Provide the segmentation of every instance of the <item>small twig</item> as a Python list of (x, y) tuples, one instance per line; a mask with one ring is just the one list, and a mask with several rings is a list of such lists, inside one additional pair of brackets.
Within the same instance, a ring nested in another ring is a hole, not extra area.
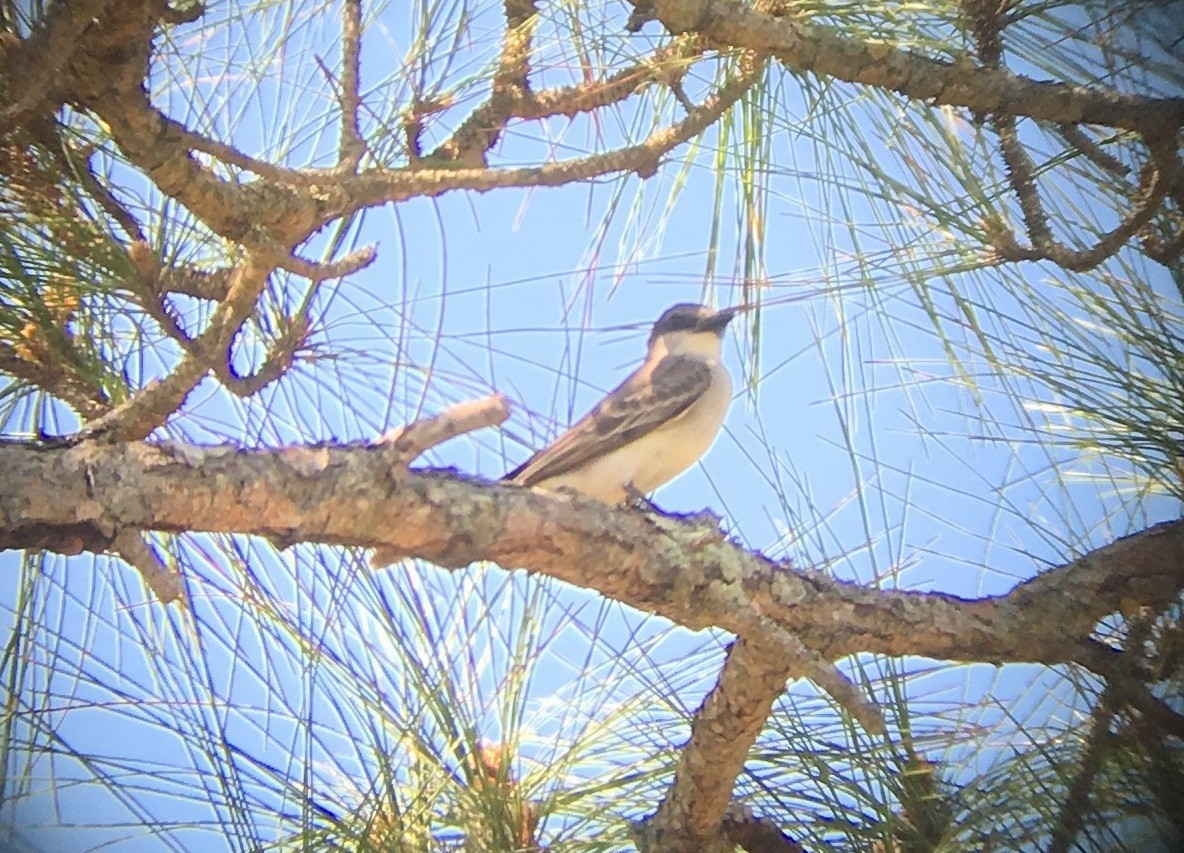
[(84, 152), (76, 152), (82, 156), (82, 163), (75, 159), (76, 153), (68, 146), (63, 146), (54, 152), (64, 160), (81, 185), (108, 215), (118, 223), (130, 239), (137, 241), (145, 241), (145, 237), (139, 223), (132, 214), (94, 174), (90, 162), (92, 153)]
[(1170, 230), (1174, 226), (1176, 231), (1165, 239), (1150, 228), (1144, 228), (1141, 241), (1145, 252), (1154, 260), (1165, 265), (1170, 265), (1184, 250), (1184, 170), (1171, 140), (1163, 139), (1150, 147), (1154, 164), (1160, 174), (1167, 194), (1175, 205), (1175, 210), (1165, 209), (1165, 230)]
[(187, 349), (193, 339), (184, 329), (173, 307), (167, 298), (170, 294), (179, 294), (218, 302), (226, 298), (234, 269), (229, 267), (206, 271), (190, 266), (172, 267), (161, 270), (154, 252), (146, 241), (138, 240), (130, 243), (125, 251), (139, 275), (139, 281), (129, 281), (129, 288), (141, 306), (162, 328), (171, 338)]
[[(1140, 185), (1132, 191), (1136, 204), (1117, 226), (1099, 238), (1091, 248), (1077, 251), (1053, 240), (1031, 173), (1030, 162), (1020, 146), (1014, 132), (1014, 122), (1006, 118), (1003, 125), (1012, 124), (1011, 132), (1000, 131), (1001, 145), (1009, 165), (1009, 179), (1024, 211), (1031, 247), (1022, 247), (1008, 230), (997, 228), (991, 236), (993, 247), (1000, 258), (1009, 261), (1032, 260), (1049, 260), (1066, 270), (1081, 272), (1093, 269), (1115, 253), (1149, 223), (1158, 210), (1172, 181), (1164, 175), (1161, 164), (1166, 160), (1153, 148), (1153, 157), (1140, 172)], [(1175, 162), (1168, 162), (1169, 169)]]
[[(753, 53), (746, 53), (739, 58), (737, 73), (726, 79), (716, 92), (706, 98), (700, 105), (689, 111), (684, 119), (668, 128), (652, 133), (642, 144), (628, 150), (638, 158), (638, 164), (632, 168), (639, 177), (647, 178), (656, 173), (660, 160), (660, 154), (670, 150), (677, 144), (691, 138), (713, 124), (754, 85), (759, 81), (765, 66), (765, 59)], [(644, 160), (645, 153), (652, 153), (652, 160)]]
[[(271, 254), (276, 266), (306, 278), (315, 283), (352, 274), (366, 267), (376, 259), (376, 249), (372, 246), (367, 246), (352, 252), (333, 262), (318, 262), (306, 260), (285, 249), (269, 237), (263, 236), (262, 247)], [(255, 235), (251, 242), (256, 243), (260, 235)]]
[(516, 109), (513, 117), (524, 119), (541, 119), (561, 115), (571, 117), (615, 104), (642, 91), (648, 85), (664, 83), (668, 85), (684, 76), (690, 62), (703, 54), (705, 46), (702, 40), (691, 34), (677, 36), (672, 42), (657, 49), (648, 57), (601, 80), (595, 80), (571, 86), (550, 88), (531, 93)]
[(242, 398), (253, 396), (266, 386), (284, 376), (295, 362), (296, 355), (306, 344), (310, 327), (307, 317), (300, 316), (286, 319), (286, 329), (275, 339), (262, 365), (254, 372), (246, 377), (237, 374), (230, 360), (219, 364), (215, 371), (220, 382), (232, 393)]
[[(279, 266), (317, 282), (350, 274), (374, 261), (375, 248), (367, 247), (351, 253), (334, 262), (323, 264), (299, 259), (266, 233), (254, 233), (251, 252), (230, 277), (225, 296), (213, 313), (205, 331), (188, 341), (185, 355), (168, 376), (148, 384), (127, 401), (89, 423), (76, 438), (101, 437), (106, 440), (132, 441), (142, 439), (166, 421), (182, 404), (188, 394), (209, 371), (228, 378), (227, 353), (231, 342), (253, 310), (274, 267)], [(240, 386), (242, 390), (258, 389), (281, 374), (282, 357), (264, 373)], [(169, 320), (167, 312), (158, 304), (157, 320)], [(174, 322), (171, 334), (183, 333)]]
[(326, 170), (298, 170), (285, 167), (247, 155), (230, 145), (202, 135), (171, 119), (161, 117), (172, 133), (178, 135), (182, 144), (187, 148), (207, 154), (223, 162), (277, 183), (306, 187), (326, 183)]
[(170, 338), (180, 344), (183, 349), (187, 349), (192, 341), (191, 336), (182, 328), (181, 324), (161, 287), (161, 276), (154, 254), (145, 240), (135, 240), (127, 247), (127, 254), (139, 274), (139, 280), (132, 279), (129, 283), (129, 288), (141, 307), (161, 328)]
[(438, 415), (403, 426), (379, 437), (375, 443), (381, 445), (389, 445), (402, 464), (408, 464), (428, 450), (454, 437), (486, 427), (500, 424), (510, 416), (510, 405), (505, 395), (498, 394), (464, 402), (452, 406)]
[(375, 170), (362, 175), (341, 177), (335, 185), (345, 202), (332, 212), (341, 216), (384, 202), (396, 202), (419, 196), (435, 196), (448, 191), (463, 189), (486, 191), (501, 187), (551, 187), (562, 186), (614, 173), (632, 172), (644, 178), (655, 174), (664, 155), (709, 127), (759, 81), (764, 69), (764, 60), (752, 54), (741, 57), (737, 73), (729, 77), (691, 113), (673, 124), (655, 129), (640, 143), (607, 152), (529, 167), (492, 169), (484, 168), (431, 167), (427, 159), (404, 169)]
[[(407, 466), (426, 451), (454, 437), (486, 427), (502, 423), (509, 417), (510, 406), (507, 398), (502, 393), (454, 405), (438, 415), (409, 424), (388, 432), (378, 438), (374, 444), (388, 448), (391, 468), (396, 471), (406, 470)], [(397, 562), (404, 555), (396, 550), (378, 546), (370, 558), (370, 566), (377, 569)]]
[(1008, 4), (999, 0), (961, 0), (961, 11), (965, 18), (975, 42), (976, 53), (982, 66), (998, 69), (1001, 65), (1003, 46), (1001, 36), (1002, 30), (1007, 22), (1005, 14)]
[(359, 122), (360, 94), (360, 46), (362, 30), (361, 21), (362, 13), (360, 0), (345, 0), (343, 7), (342, 36), (342, 76), (339, 97), (341, 116), (338, 165), (340, 171), (355, 172), (364, 154), (366, 146), (361, 134)]
[(1168, 266), (1184, 252), (1184, 226), (1172, 238), (1165, 240), (1153, 233), (1146, 233), (1142, 236), (1141, 243), (1144, 251), (1152, 260)]
[(256, 254), (250, 254), (235, 270), (225, 297), (214, 311), (205, 331), (193, 339), (185, 354), (169, 375), (146, 385), (125, 402), (89, 423), (74, 439), (99, 438), (110, 441), (139, 441), (163, 424), (183, 403), (186, 397), (208, 372), (224, 361), (230, 343), (254, 308), (273, 268)]
[(38, 387), (66, 403), (85, 421), (101, 417), (111, 410), (111, 402), (102, 390), (83, 379), (66, 363), (55, 361), (50, 362), (32, 361), (21, 357), (7, 341), (0, 340), (0, 372), (30, 385)]
[(182, 326), (181, 322), (174, 308), (163, 294), (148, 291), (138, 295), (142, 298), (138, 300), (141, 307), (161, 328), (168, 337), (176, 342), (184, 349), (188, 349), (193, 339)]
[(1053, 245), (1051, 231), (1033, 174), (1034, 166), (1018, 137), (1015, 117), (997, 113), (993, 118), (999, 140), (1000, 152), (1006, 166), (1008, 180), (1017, 198), (1024, 217), (1027, 234), (1033, 249), (1047, 256)]
[(1159, 209), (1166, 193), (1167, 184), (1158, 165), (1149, 162), (1141, 172), (1139, 185), (1133, 194), (1135, 205), (1115, 227), (1101, 237), (1091, 249), (1081, 252), (1066, 252), (1058, 262), (1065, 268), (1075, 271), (1086, 271), (1097, 266), (1116, 252), (1149, 223)]
[(141, 532), (126, 528), (117, 531), (112, 542), (113, 550), (127, 563), (137, 569), (146, 584), (161, 602), (166, 605), (183, 597), (184, 591), (180, 575), (175, 571), (165, 566), (156, 553), (148, 546)]
[(442, 143), (429, 155), (428, 159), (481, 168), (487, 167), (486, 155), (494, 147), (521, 103), (529, 98), (529, 62), (537, 21), (535, 0), (504, 0), (506, 26), (501, 51), (491, 84), (491, 95), (468, 116), (450, 137)]
[(1108, 153), (1099, 145), (1087, 136), (1078, 125), (1070, 124), (1059, 124), (1057, 130), (1068, 145), (1074, 148), (1092, 163), (1107, 172), (1117, 177), (1123, 177), (1130, 174), (1130, 168)]
[(502, 50), (492, 83), (494, 89), (521, 95), (529, 91), (530, 56), (537, 17), (536, 0), (503, 0), (506, 26)]

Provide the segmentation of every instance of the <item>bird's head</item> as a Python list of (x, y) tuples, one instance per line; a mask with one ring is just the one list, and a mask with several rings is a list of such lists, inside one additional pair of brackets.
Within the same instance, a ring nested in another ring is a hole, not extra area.
[(717, 311), (704, 305), (689, 303), (681, 303), (668, 308), (653, 325), (649, 340), (649, 349), (651, 353), (659, 352), (663, 355), (695, 354), (713, 358), (719, 358), (722, 336), (728, 324), (742, 308), (727, 308)]

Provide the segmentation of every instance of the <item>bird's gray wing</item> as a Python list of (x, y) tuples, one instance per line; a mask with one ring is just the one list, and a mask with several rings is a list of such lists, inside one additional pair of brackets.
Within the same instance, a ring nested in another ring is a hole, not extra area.
[(551, 443), (503, 478), (524, 485), (530, 485), (562, 474), (633, 441), (682, 415), (707, 389), (711, 380), (711, 369), (701, 358), (681, 355), (664, 357), (652, 371), (641, 370), (630, 376), (591, 411)]

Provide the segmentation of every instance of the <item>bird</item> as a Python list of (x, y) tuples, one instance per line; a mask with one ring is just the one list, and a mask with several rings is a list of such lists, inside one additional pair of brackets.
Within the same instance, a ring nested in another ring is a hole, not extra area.
[(667, 308), (652, 326), (644, 362), (584, 416), (545, 447), (502, 478), (506, 482), (552, 491), (570, 490), (612, 505), (638, 500), (684, 472), (707, 452), (722, 426), (732, 395), (732, 382), (721, 360), (722, 337), (730, 321), (745, 308), (737, 307), (714, 310), (702, 304), (680, 303)]

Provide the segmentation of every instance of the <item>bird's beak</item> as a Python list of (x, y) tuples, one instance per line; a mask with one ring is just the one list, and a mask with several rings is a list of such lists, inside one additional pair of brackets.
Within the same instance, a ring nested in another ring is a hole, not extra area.
[(721, 332), (736, 315), (747, 310), (747, 306), (736, 306), (719, 310), (718, 312), (699, 321), (696, 327), (696, 331), (715, 332)]

